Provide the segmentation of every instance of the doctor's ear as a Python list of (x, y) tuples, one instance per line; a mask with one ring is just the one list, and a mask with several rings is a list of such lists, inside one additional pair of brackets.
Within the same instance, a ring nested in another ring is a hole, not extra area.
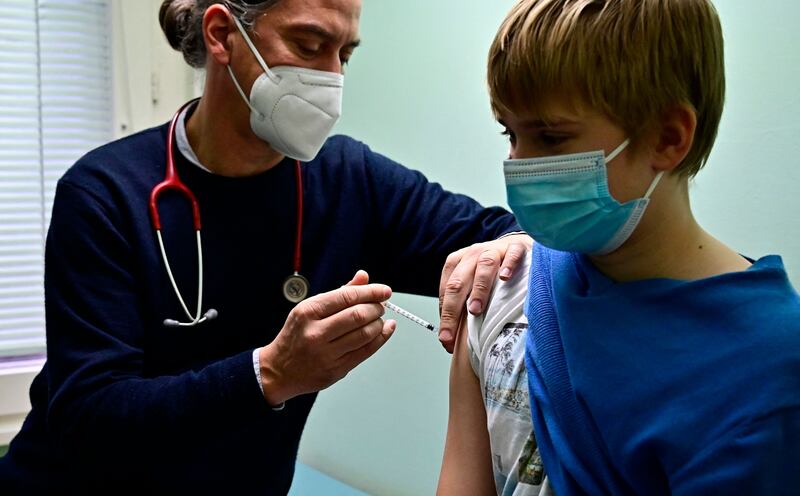
[(692, 107), (686, 104), (681, 104), (667, 109), (653, 128), (652, 142), (654, 146), (652, 160), (653, 167), (661, 171), (672, 171), (681, 164), (691, 150), (694, 140), (697, 124), (697, 118), (696, 113)]
[(217, 63), (223, 66), (227, 66), (230, 62), (233, 39), (238, 31), (234, 21), (232, 15), (226, 7), (220, 4), (214, 4), (207, 9), (203, 17), (203, 34), (207, 50), (207, 55)]

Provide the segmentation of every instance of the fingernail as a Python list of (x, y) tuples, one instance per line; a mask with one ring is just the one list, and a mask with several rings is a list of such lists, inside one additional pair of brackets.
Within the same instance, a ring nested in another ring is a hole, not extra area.
[(500, 273), (500, 277), (506, 279), (511, 277), (512, 273), (511, 269), (506, 267), (507, 268), (503, 268)]
[(468, 309), (469, 309), (470, 313), (475, 314), (479, 314), (482, 310), (483, 309), (481, 300), (476, 299), (474, 299), (470, 301)]
[(445, 342), (443, 341), (448, 341), (452, 339), (452, 335), (449, 331), (443, 330), (445, 331), (440, 331), (439, 338), (440, 341)]

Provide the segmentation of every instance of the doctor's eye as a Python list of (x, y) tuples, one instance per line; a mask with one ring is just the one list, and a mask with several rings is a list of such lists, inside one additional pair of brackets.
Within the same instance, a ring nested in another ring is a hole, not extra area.
[(316, 46), (302, 43), (296, 43), (297, 50), (301, 57), (306, 58), (312, 58), (319, 54), (321, 46), (317, 45)]

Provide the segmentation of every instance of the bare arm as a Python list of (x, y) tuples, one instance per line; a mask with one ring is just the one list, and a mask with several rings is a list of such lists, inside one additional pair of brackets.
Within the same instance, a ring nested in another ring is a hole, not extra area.
[(440, 496), (456, 495), (460, 496), (496, 494), (492, 468), (491, 453), (486, 415), (479, 382), (471, 366), (467, 345), (468, 333), (466, 327), (466, 319), (462, 318), (456, 338), (454, 354), (451, 364), (450, 383), (450, 401), (448, 427), (444, 456), (437, 493)]

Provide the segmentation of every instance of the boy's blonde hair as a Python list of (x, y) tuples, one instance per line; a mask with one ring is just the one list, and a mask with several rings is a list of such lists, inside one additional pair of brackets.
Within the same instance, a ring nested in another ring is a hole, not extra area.
[(686, 158), (676, 170), (683, 175), (694, 176), (707, 161), (715, 140), (724, 104), (725, 88), (723, 40), (717, 12), (709, 0), (521, 0), (513, 8), (502, 25), (491, 47), (488, 66), (488, 79), (490, 95), (495, 112), (529, 111), (543, 118), (548, 96), (564, 96), (574, 103), (582, 102), (603, 113), (627, 132), (634, 142), (659, 119), (666, 110), (678, 104), (689, 104), (696, 113), (698, 122), (693, 145)]

